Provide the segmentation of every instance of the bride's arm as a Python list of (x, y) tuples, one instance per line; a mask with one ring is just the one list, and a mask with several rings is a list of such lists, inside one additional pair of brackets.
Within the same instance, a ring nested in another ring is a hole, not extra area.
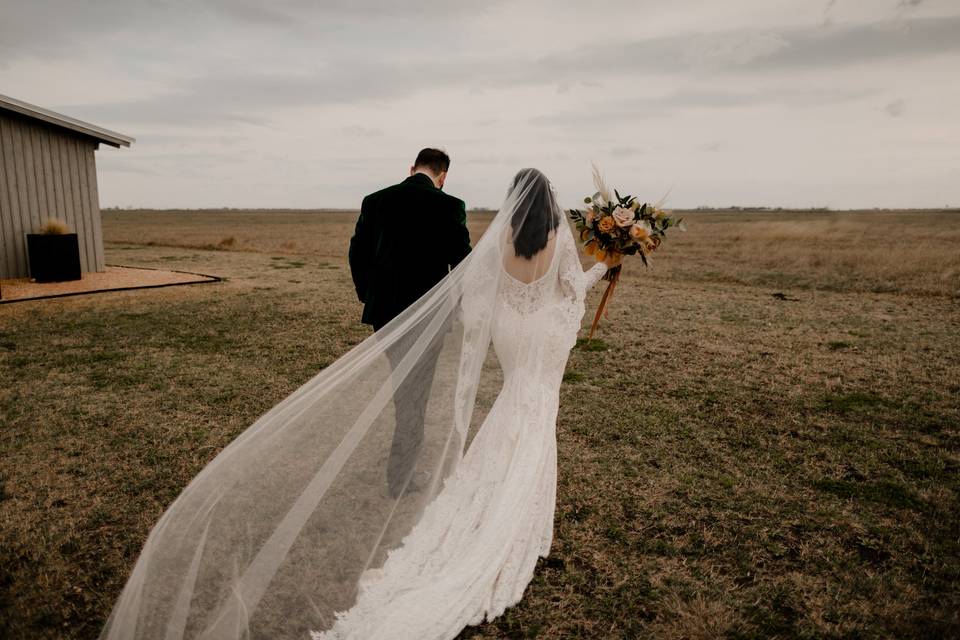
[(608, 270), (608, 265), (603, 262), (598, 262), (584, 272), (581, 264), (576, 244), (572, 236), (568, 234), (563, 242), (559, 275), (562, 288), (566, 296), (583, 301), (587, 292), (598, 282)]
[(609, 267), (603, 262), (599, 262), (599, 261), (584, 272), (583, 276), (584, 280), (584, 287), (588, 292), (606, 273)]

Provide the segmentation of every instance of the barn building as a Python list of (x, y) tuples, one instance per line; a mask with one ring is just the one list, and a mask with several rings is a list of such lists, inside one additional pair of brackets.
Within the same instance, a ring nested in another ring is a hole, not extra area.
[(25, 234), (38, 232), (43, 223), (50, 218), (62, 220), (78, 235), (81, 271), (104, 271), (105, 264), (97, 184), (95, 153), (101, 143), (116, 147), (128, 147), (134, 142), (133, 138), (5, 96), (0, 95), (0, 278), (20, 278), (29, 276)]

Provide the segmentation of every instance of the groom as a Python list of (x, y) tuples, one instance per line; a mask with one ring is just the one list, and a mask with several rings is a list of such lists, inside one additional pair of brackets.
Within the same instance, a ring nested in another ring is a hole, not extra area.
[[(442, 150), (427, 148), (419, 152), (406, 180), (364, 197), (349, 251), (349, 261), (358, 298), (364, 304), (362, 321), (378, 331), (446, 276), (471, 250), (464, 201), (442, 192), (450, 162), (449, 156)], [(411, 481), (411, 476), (422, 446), (425, 414), (436, 363), (442, 343), (442, 333), (432, 342), (413, 368), (396, 388), (394, 398), (396, 423), (387, 472), (388, 486), (391, 496), (398, 497)], [(402, 357), (416, 339), (416, 330), (386, 349), (393, 368), (397, 368)]]

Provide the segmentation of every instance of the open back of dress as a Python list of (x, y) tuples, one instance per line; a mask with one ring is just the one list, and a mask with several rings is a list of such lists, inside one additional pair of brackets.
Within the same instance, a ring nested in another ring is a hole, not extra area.
[(513, 243), (507, 238), (503, 253), (503, 267), (507, 275), (522, 283), (529, 284), (545, 276), (551, 268), (556, 248), (557, 233), (551, 233), (547, 240), (547, 244), (540, 252), (529, 258), (517, 255), (513, 248)]

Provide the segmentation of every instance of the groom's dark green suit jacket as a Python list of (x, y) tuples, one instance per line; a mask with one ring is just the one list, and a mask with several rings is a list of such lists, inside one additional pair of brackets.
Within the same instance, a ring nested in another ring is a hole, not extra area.
[(471, 251), (470, 240), (467, 228), (464, 202), (437, 189), (428, 176), (418, 173), (399, 183), (364, 197), (348, 256), (358, 298), (364, 305), (362, 321), (378, 329), (391, 320), (435, 285)]

